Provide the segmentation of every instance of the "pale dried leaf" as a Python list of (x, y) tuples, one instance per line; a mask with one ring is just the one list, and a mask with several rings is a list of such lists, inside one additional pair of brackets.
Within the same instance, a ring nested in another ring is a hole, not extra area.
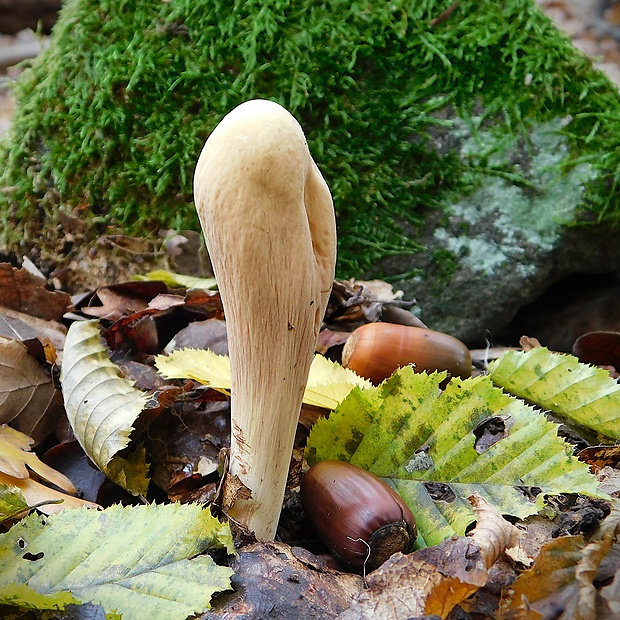
[[(64, 360), (61, 371), (61, 381), (67, 416), (77, 439), (86, 453), (99, 468), (121, 486), (131, 479), (136, 480), (131, 474), (122, 470), (133, 466), (127, 462), (120, 468), (118, 456), (111, 470), (114, 457), (129, 444), (133, 425), (147, 402), (148, 396), (134, 387), (133, 383), (122, 377), (119, 368), (112, 362), (99, 334), (97, 320), (72, 323), (67, 335)], [(143, 493), (148, 481), (144, 478), (138, 488), (126, 488), (129, 492)], [(143, 471), (143, 462), (137, 468)]]
[(0, 336), (12, 340), (26, 341), (30, 339), (37, 338), (42, 342), (50, 342), (59, 352), (63, 349), (66, 332), (66, 328), (61, 324), (55, 321), (42, 319), (14, 310), (0, 306)]
[(27, 480), (30, 476), (28, 468), (35, 472), (39, 476), (49, 482), (70, 493), (78, 492), (67, 477), (40, 461), (36, 454), (29, 451), (33, 442), (31, 438), (16, 430), (6, 425), (0, 425), (0, 472), (5, 474), (15, 479)]

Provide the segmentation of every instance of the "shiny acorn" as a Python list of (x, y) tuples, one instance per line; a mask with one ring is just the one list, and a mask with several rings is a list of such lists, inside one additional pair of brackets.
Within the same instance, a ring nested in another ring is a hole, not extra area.
[(335, 557), (354, 570), (373, 571), (396, 552), (408, 553), (412, 550), (417, 534), (415, 520), (409, 508), (394, 490), (374, 475), (349, 463), (337, 461), (322, 461), (310, 468), (301, 480), (300, 493), (303, 507), (321, 539)]
[(390, 376), (398, 368), (412, 363), (416, 372), (427, 371), (431, 372), (445, 370), (452, 376), (466, 378), (471, 376), (472, 368), (471, 355), (465, 344), (450, 335), (424, 328), (379, 322), (364, 325), (356, 329), (347, 340), (343, 349), (342, 360), (343, 365), (377, 385)]

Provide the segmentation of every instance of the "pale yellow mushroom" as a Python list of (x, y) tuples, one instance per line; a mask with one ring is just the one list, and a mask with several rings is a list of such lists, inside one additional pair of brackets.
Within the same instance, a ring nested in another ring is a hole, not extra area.
[(229, 474), (236, 475), (252, 494), (249, 500), (236, 499), (229, 514), (252, 530), (258, 539), (273, 539), (278, 524), (304, 388), (334, 276), (336, 249), (336, 225), (330, 191), (311, 156), (301, 126), (288, 111), (276, 103), (264, 100), (252, 100), (235, 107), (219, 124), (207, 140), (197, 164), (194, 181), (195, 202), (222, 299), (228, 331), (231, 372), (231, 403), (232, 431)]

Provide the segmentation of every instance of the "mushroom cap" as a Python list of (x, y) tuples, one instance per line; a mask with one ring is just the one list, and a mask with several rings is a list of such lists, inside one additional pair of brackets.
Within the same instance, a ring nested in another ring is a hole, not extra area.
[[(229, 234), (237, 236), (237, 242), (244, 243), (239, 233), (250, 230), (254, 234), (272, 230), (275, 225), (288, 229), (290, 235), (297, 235), (301, 244), (305, 231), (295, 231), (292, 227), (307, 225), (316, 269), (324, 289), (332, 287), (336, 250), (336, 226), (332, 200), (328, 187), (310, 154), (305, 136), (299, 123), (283, 106), (268, 100), (256, 99), (240, 104), (225, 116), (208, 138), (197, 164), (194, 180), (194, 196), (208, 247), (218, 245), (219, 239), (227, 231), (213, 231), (213, 223), (225, 217)], [(295, 209), (306, 212), (305, 217), (299, 217), (302, 213), (293, 213)], [(254, 237), (247, 237), (251, 246), (255, 246)], [(238, 247), (240, 254), (246, 248)], [(254, 208), (260, 202), (261, 209)]]

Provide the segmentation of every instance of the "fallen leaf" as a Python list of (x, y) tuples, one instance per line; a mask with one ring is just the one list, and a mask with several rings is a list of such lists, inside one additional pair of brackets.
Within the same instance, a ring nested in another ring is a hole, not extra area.
[(46, 452), (42, 458), (45, 463), (67, 476), (78, 490), (80, 497), (88, 501), (97, 502), (98, 495), (105, 478), (105, 474), (95, 467), (76, 440), (58, 444)]
[(28, 507), (37, 508), (37, 510), (45, 514), (51, 514), (58, 513), (67, 509), (85, 508), (84, 507), (96, 509), (101, 508), (98, 504), (84, 500), (74, 496), (63, 493), (40, 483), (31, 477), (23, 479), (15, 478), (0, 472), (0, 485), (4, 484), (18, 489), (27, 503)]
[(228, 350), (227, 333), (225, 321), (216, 318), (203, 321), (196, 321), (190, 324), (186, 327), (178, 331), (165, 348), (164, 353), (169, 354), (173, 351), (186, 348), (199, 349), (208, 349), (219, 355), (228, 355)]
[(69, 295), (63, 292), (54, 292), (46, 290), (46, 281), (42, 278), (29, 272), (26, 268), (17, 269), (6, 263), (0, 263), (0, 293), (1, 305), (6, 308), (47, 320), (61, 321), (63, 316), (70, 306), (71, 302)]
[(0, 485), (0, 523), (1, 523), (20, 514), (28, 510), (28, 504), (23, 495), (18, 487), (11, 483), (2, 482)]
[(488, 577), (488, 570), (506, 548), (514, 544), (518, 537), (518, 531), (500, 515), (498, 511), (479, 497), (473, 497), (478, 523), (469, 537), (456, 537), (445, 540), (437, 546), (426, 548), (405, 556), (398, 553), (367, 577), (367, 589), (362, 591), (353, 605), (339, 616), (337, 620), (365, 620), (369, 618), (384, 620), (405, 620), (418, 616), (436, 615), (445, 619), (455, 606), (485, 585)]
[(15, 479), (27, 480), (30, 476), (29, 469), (45, 480), (70, 493), (77, 493), (76, 489), (68, 478), (39, 460), (38, 456), (30, 451), (33, 440), (22, 433), (4, 424), (0, 428), (0, 472)]
[(573, 346), (573, 353), (581, 362), (589, 364), (614, 366), (617, 370), (620, 370), (620, 333), (616, 332), (610, 332), (599, 331), (595, 332), (591, 332), (581, 335), (575, 342)]
[(230, 589), (231, 569), (218, 565), (204, 552), (211, 548), (224, 549), (230, 554), (234, 552), (229, 525), (221, 523), (199, 505), (172, 504), (131, 507), (113, 506), (103, 511), (80, 510), (63, 512), (43, 519), (33, 514), (13, 526), (6, 534), (0, 535), (0, 604), (43, 609), (63, 608), (68, 602), (90, 602), (101, 605), (107, 611), (117, 611), (126, 620), (139, 620), (150, 618), (177, 620), (207, 610), (213, 593)]
[(605, 598), (600, 596), (595, 585), (600, 575), (602, 581), (616, 572), (620, 555), (620, 545), (617, 541), (620, 530), (620, 511), (617, 503), (615, 508), (587, 544), (582, 536), (564, 536), (544, 544), (532, 567), (518, 576), (515, 582), (503, 593), (499, 617), (503, 620), (516, 620), (534, 618), (556, 618), (560, 620), (595, 620), (606, 616)]
[(14, 427), (29, 435), (37, 445), (50, 434), (63, 410), (62, 400), (49, 372), (30, 354), (24, 344), (15, 340), (0, 343), (0, 423), (11, 422)]
[(598, 446), (592, 446), (581, 450), (578, 455), (579, 459), (591, 466), (592, 470), (596, 472), (607, 466), (617, 468), (620, 464), (620, 445), (613, 446), (607, 445), (600, 445)]
[(333, 618), (346, 609), (362, 587), (362, 577), (330, 569), (322, 559), (299, 547), (294, 547), (273, 541), (252, 544), (240, 549), (238, 556), (232, 560), (231, 567), (236, 573), (233, 579), (235, 590), (214, 604), (214, 609), (201, 617), (205, 620), (252, 619), (275, 617), (300, 620)]
[(63, 325), (52, 320), (46, 320), (0, 306), (0, 336), (10, 340), (26, 341), (30, 339), (37, 338), (43, 343), (50, 342), (59, 352), (63, 349), (66, 332), (66, 328)]
[(164, 283), (171, 288), (195, 288), (211, 290), (218, 288), (215, 278), (202, 278), (179, 274), (164, 270), (157, 270), (148, 273), (142, 276), (136, 276), (136, 280), (143, 281), (159, 281)]
[(620, 439), (620, 385), (610, 376), (608, 371), (581, 363), (573, 355), (553, 353), (543, 346), (526, 352), (508, 351), (500, 358), (489, 365), (489, 374), (494, 384), (517, 396), (552, 412), (565, 419), (614, 439)]
[[(129, 445), (129, 436), (136, 420), (146, 405), (148, 396), (135, 388), (132, 383), (122, 377), (117, 366), (112, 363), (100, 335), (97, 321), (73, 322), (68, 332), (60, 377), (67, 416), (77, 439), (86, 453), (97, 466), (115, 482), (130, 492), (136, 494), (145, 494), (149, 481), (142, 475), (146, 469), (145, 463), (121, 459), (117, 454)], [(131, 479), (137, 486), (126, 487)]]
[[(218, 355), (208, 350), (185, 349), (174, 351), (168, 356), (160, 355), (156, 357), (155, 364), (160, 373), (168, 379), (179, 378), (190, 378), (219, 391), (228, 393), (230, 389), (230, 362), (228, 356)], [(355, 387), (370, 387), (370, 382), (320, 355), (315, 355), (311, 366), (303, 399), (303, 403), (330, 409), (335, 408), (351, 391)]]
[[(434, 545), (455, 534), (463, 535), (475, 517), (466, 499), (475, 492), (507, 514), (523, 519), (543, 508), (546, 496), (567, 492), (577, 492), (606, 498), (587, 466), (572, 455), (573, 448), (557, 435), (558, 426), (531, 407), (494, 387), (488, 377), (450, 380), (444, 391), (439, 390), (446, 373), (415, 373), (411, 367), (403, 367), (378, 387), (362, 390), (355, 388), (328, 418), (319, 420), (312, 429), (307, 444), (306, 457), (310, 466), (322, 460), (338, 460), (350, 462), (378, 476), (395, 488), (413, 512), (418, 526), (418, 546)], [(479, 442), (492, 423), (498, 432), (494, 441)], [(526, 493), (529, 487), (537, 487), (536, 499)]]

